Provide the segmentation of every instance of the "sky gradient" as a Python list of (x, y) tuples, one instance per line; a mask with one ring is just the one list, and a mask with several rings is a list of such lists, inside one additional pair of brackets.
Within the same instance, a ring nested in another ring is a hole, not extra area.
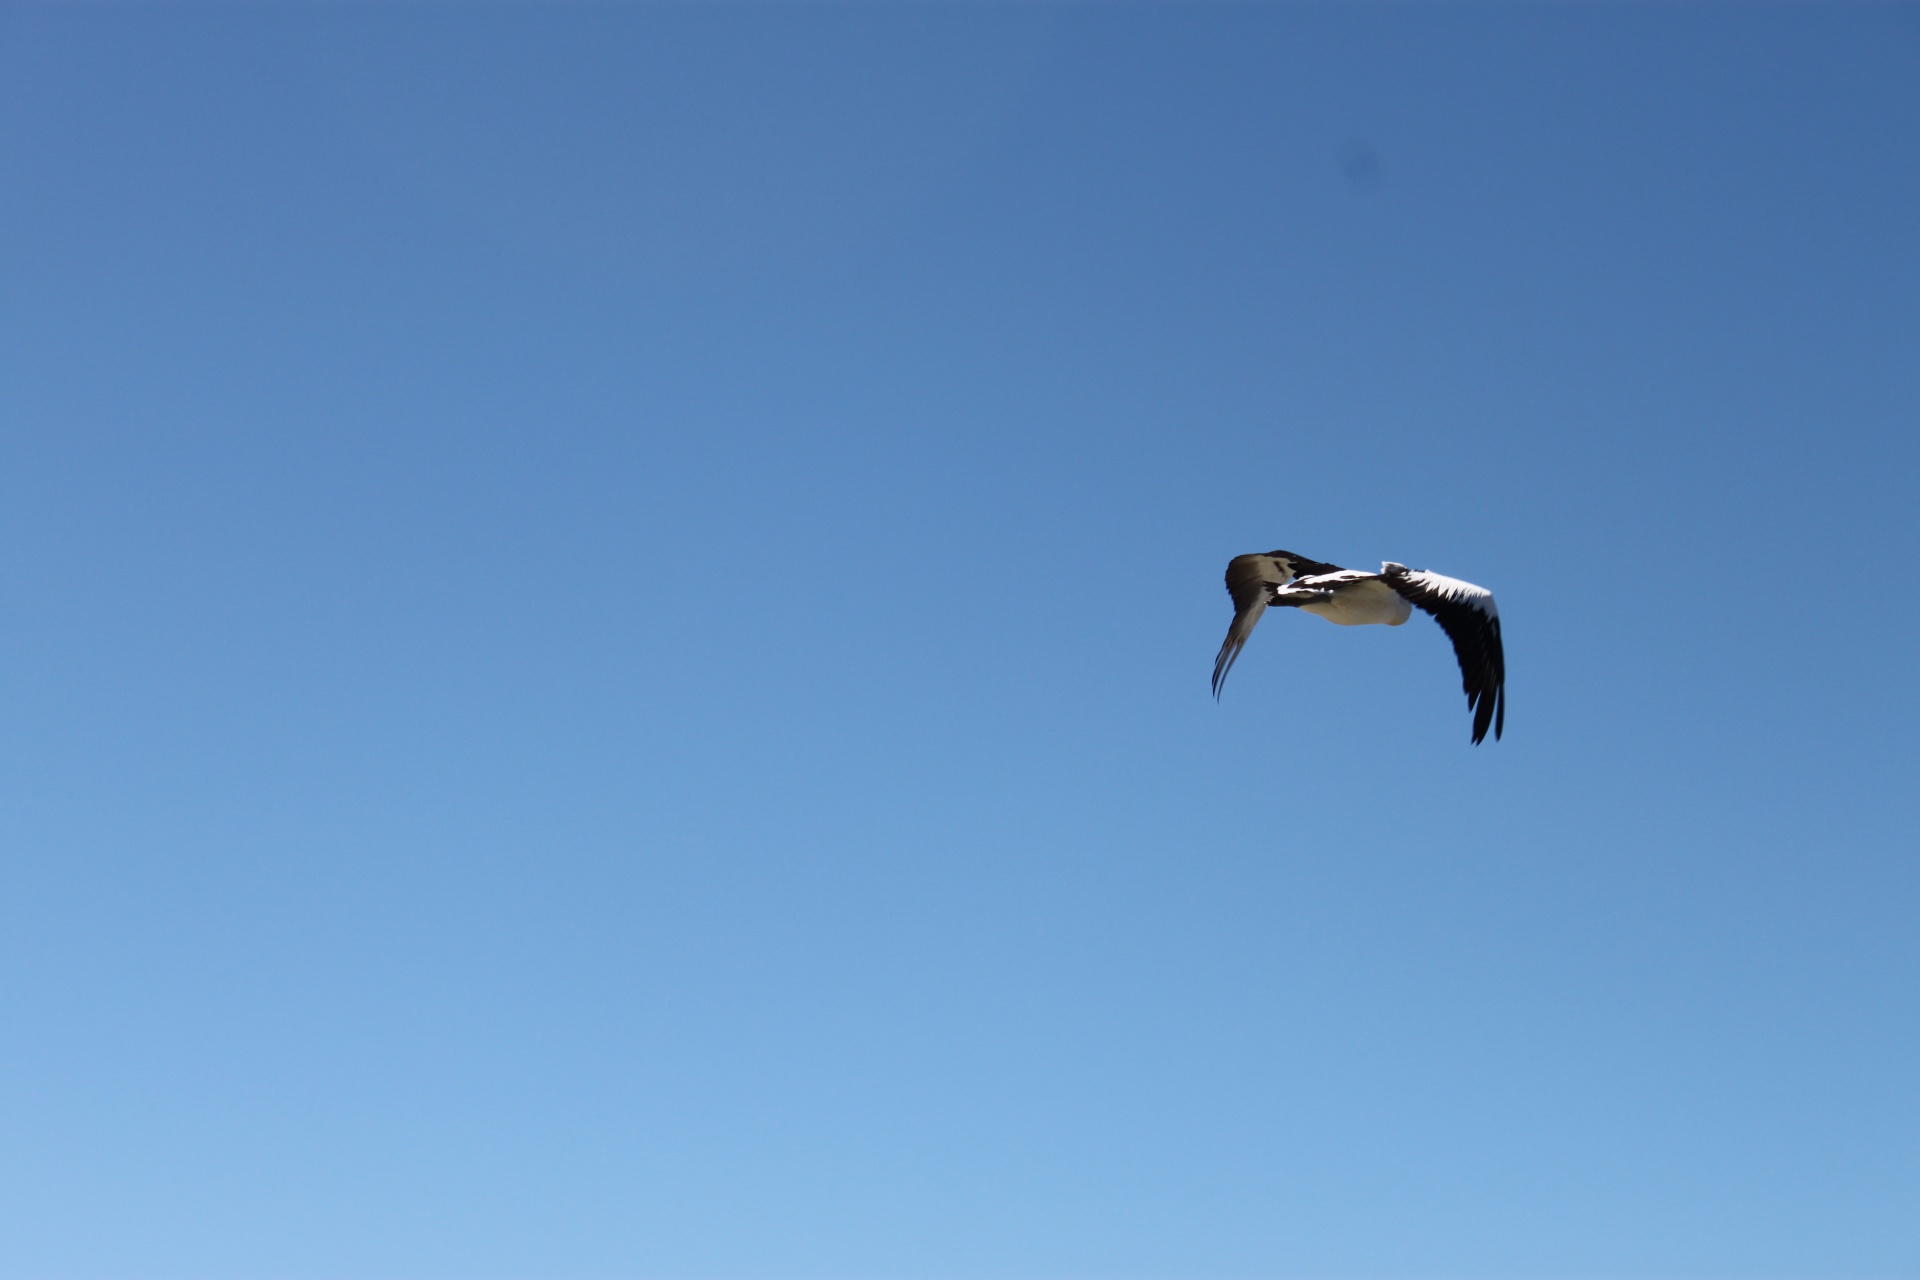
[[(1913, 560), (1920, 525), (1920, 5), (0, 5), (0, 1275), (38, 1280), (536, 1278), (1871, 1278), (1920, 1274), (1920, 907)], [(1361, 630), (1270, 614), (1216, 705), (1207, 693), (1231, 554), (1279, 547), (1365, 569), (1387, 558), (1487, 585), (1502, 604), (1510, 678), (1506, 740), (1474, 749), (1449, 647), (1431, 622)]]

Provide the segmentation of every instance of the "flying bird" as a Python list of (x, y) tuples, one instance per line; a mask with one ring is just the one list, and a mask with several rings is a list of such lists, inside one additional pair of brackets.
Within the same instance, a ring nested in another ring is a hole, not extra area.
[(1497, 741), (1502, 735), (1504, 716), (1504, 662), (1499, 615), (1492, 593), (1471, 583), (1385, 561), (1379, 573), (1347, 569), (1280, 550), (1237, 556), (1228, 563), (1225, 579), (1236, 613), (1216, 660), (1211, 686), (1217, 700), (1228, 673), (1263, 613), (1270, 606), (1296, 607), (1340, 625), (1401, 625), (1415, 606), (1433, 616), (1453, 644), (1473, 720), (1472, 743), (1481, 743), (1490, 726)]

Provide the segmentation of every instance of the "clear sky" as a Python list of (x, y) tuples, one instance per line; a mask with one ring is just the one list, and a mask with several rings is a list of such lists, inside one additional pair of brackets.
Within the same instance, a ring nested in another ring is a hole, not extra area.
[[(0, 1273), (43, 1280), (1406, 1278), (1888, 1278), (1920, 1275), (1920, 903), (1913, 565), (1920, 537), (1920, 9), (1912, 5), (60, 5), (0, 7)], [(1270, 614), (1216, 705), (1207, 692), (1231, 554), (1280, 547), (1366, 569), (1390, 558), (1488, 585), (1503, 606), (1511, 676), (1506, 741), (1474, 748), (1450, 650), (1431, 622), (1351, 630)]]

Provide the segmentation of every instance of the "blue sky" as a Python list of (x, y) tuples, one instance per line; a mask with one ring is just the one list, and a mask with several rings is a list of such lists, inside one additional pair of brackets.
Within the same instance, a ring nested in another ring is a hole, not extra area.
[[(1913, 559), (1920, 394), (1920, 10), (1911, 5), (8, 5), (0, 19), (0, 1275), (43, 1278), (782, 1277), (1900, 1277), (1920, 1272), (1920, 1047)], [(1506, 741), (1477, 748), (1441, 633), (1268, 618), (1217, 706), (1206, 693), (1231, 554), (1280, 547), (1363, 568), (1391, 558), (1489, 585), (1505, 614), (1511, 692)]]

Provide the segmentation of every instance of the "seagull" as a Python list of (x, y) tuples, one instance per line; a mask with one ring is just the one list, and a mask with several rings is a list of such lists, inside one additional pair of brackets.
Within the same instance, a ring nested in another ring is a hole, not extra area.
[(1479, 745), (1491, 724), (1496, 741), (1501, 737), (1504, 719), (1504, 660), (1498, 611), (1492, 594), (1480, 586), (1427, 571), (1414, 571), (1398, 563), (1384, 562), (1379, 573), (1348, 569), (1280, 550), (1234, 557), (1227, 566), (1225, 579), (1236, 613), (1216, 660), (1211, 687), (1217, 700), (1226, 677), (1264, 611), (1270, 606), (1296, 607), (1340, 625), (1402, 625), (1416, 606), (1434, 617), (1453, 644), (1473, 720), (1472, 742)]

